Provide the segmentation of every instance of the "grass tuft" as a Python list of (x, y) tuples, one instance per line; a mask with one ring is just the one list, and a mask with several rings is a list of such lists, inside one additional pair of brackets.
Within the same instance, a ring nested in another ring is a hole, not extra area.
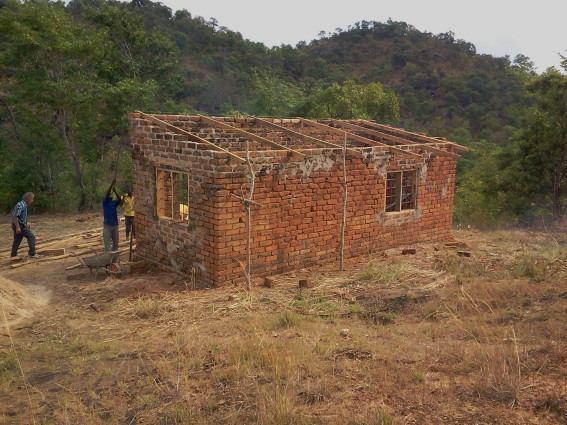
[(189, 406), (182, 405), (174, 405), (169, 407), (165, 413), (163, 419), (163, 425), (191, 425), (195, 423), (195, 415)]
[(372, 408), (366, 412), (363, 416), (359, 417), (353, 422), (350, 423), (353, 425), (395, 425), (396, 423), (393, 417), (385, 407), (380, 407), (376, 408)]
[(369, 262), (355, 277), (355, 279), (360, 282), (368, 282), (377, 283), (388, 286), (399, 282), (404, 273), (404, 269), (405, 267), (403, 263), (389, 263), (385, 264), (381, 263)]
[(273, 326), (274, 329), (288, 329), (296, 327), (301, 321), (301, 316), (291, 311), (285, 311), (276, 315), (275, 320)]
[(163, 311), (160, 303), (157, 299), (149, 297), (139, 297), (134, 303), (134, 314), (139, 318), (144, 319), (148, 319), (156, 317), (160, 315)]
[(448, 272), (456, 276), (456, 283), (461, 285), (464, 280), (487, 275), (487, 270), (484, 264), (475, 257), (459, 257), (456, 253), (450, 252), (442, 252), (435, 256), (433, 266), (436, 270)]
[(10, 352), (0, 354), (0, 376), (17, 371), (18, 369), (18, 364), (16, 356), (12, 351), (8, 351)]
[(511, 346), (499, 346), (486, 347), (479, 346), (473, 355), (478, 369), (478, 373), (474, 384), (474, 388), (479, 397), (490, 400), (508, 403), (513, 405), (518, 401), (521, 387), (521, 367), (518, 352)]
[(515, 276), (521, 278), (527, 278), (535, 282), (541, 282), (547, 279), (548, 271), (548, 261), (546, 258), (538, 256), (533, 252), (526, 251), (515, 258), (512, 270)]
[(74, 353), (79, 353), (85, 355), (105, 352), (109, 350), (109, 346), (107, 344), (94, 340), (81, 337), (76, 337), (70, 341), (66, 347), (69, 352)]
[(308, 425), (309, 421), (299, 410), (294, 400), (294, 398), (284, 386), (277, 384), (270, 390), (264, 390), (259, 392), (258, 410), (258, 423), (269, 425)]

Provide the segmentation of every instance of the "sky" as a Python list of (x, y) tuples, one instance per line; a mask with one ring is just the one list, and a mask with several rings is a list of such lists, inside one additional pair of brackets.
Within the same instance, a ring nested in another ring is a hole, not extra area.
[(474, 43), (479, 53), (486, 53), (498, 56), (522, 54), (530, 57), (540, 72), (560, 62), (559, 52), (567, 56), (567, 0), (392, 0), (388, 1), (380, 0), (278, 0), (160, 0), (174, 10), (186, 9), (193, 15), (216, 18), (220, 25), (241, 33), (244, 37), (270, 46), (282, 44), (295, 44), (299, 41), (309, 41), (315, 38), (320, 31), (332, 32), (338, 27), (345, 29), (356, 21), (384, 21), (390, 18), (397, 21), (404, 21), (423, 31), (438, 33), (453, 31), (456, 37)]

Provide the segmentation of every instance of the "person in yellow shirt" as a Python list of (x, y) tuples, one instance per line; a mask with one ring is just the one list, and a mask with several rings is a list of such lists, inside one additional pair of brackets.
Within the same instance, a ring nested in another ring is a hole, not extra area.
[(133, 237), (135, 236), (134, 223), (135, 209), (134, 211), (135, 199), (131, 191), (128, 191), (122, 198), (122, 206), (125, 219), (126, 239), (129, 240), (131, 232)]

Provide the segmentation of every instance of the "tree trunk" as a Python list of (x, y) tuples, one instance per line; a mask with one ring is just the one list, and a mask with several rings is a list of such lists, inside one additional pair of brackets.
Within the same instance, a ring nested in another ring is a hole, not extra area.
[(0, 101), (5, 107), (8, 113), (13, 129), (14, 135), (17, 141), (21, 144), (22, 142), (16, 121), (15, 116), (11, 107), (6, 100), (3, 99), (1, 95), (0, 96)]
[(87, 195), (83, 172), (77, 147), (72, 138), (68, 132), (66, 120), (66, 115), (65, 111), (60, 111), (59, 116), (61, 134), (65, 142), (74, 167), (74, 174), (75, 182), (79, 189), (80, 193), (79, 205), (78, 206), (79, 211), (84, 211), (87, 206)]

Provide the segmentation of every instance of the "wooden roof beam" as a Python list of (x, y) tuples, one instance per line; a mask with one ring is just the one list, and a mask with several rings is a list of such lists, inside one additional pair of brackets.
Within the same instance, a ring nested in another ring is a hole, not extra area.
[[(413, 142), (412, 140), (408, 140), (395, 136), (376, 130), (371, 129), (348, 122), (337, 120), (330, 120), (334, 124), (348, 128), (354, 131), (365, 132), (387, 140), (391, 141), (400, 145), (407, 145), (408, 141)], [(424, 143), (419, 145), (424, 149), (436, 153), (440, 155), (448, 156), (454, 158), (459, 158), (460, 156), (452, 152), (446, 151)]]
[(145, 119), (154, 123), (161, 127), (165, 128), (175, 133), (180, 134), (187, 136), (189, 140), (194, 141), (192, 142), (201, 143), (210, 146), (214, 149), (225, 153), (229, 155), (229, 156), (242, 162), (246, 162), (246, 160), (235, 154), (219, 146), (188, 131), (173, 125), (154, 116), (154, 115), (145, 113), (140, 111), (135, 111), (138, 113)]
[(422, 156), (416, 153), (398, 148), (387, 144), (366, 138), (345, 130), (343, 130), (315, 121), (307, 119), (301, 118), (301, 121), (308, 125), (310, 125), (327, 131), (331, 131), (340, 134), (346, 134), (348, 139), (349, 138), (371, 146), (386, 147), (389, 151), (393, 152), (405, 154), (411, 156), (422, 158)]
[(198, 114), (199, 118), (204, 121), (214, 126), (216, 126), (239, 133), (243, 134), (250, 139), (254, 140), (260, 143), (268, 144), (272, 146), (280, 149), (287, 150), (288, 152), (302, 156), (306, 156), (305, 154), (297, 150), (290, 148), (278, 143), (268, 139), (242, 129), (231, 125), (213, 118)]
[[(341, 148), (342, 150), (343, 146), (316, 138), (302, 133), (294, 130), (259, 117), (251, 116), (251, 117), (264, 124), (268, 126), (279, 130), (302, 138), (310, 141), (317, 144), (321, 145), (325, 145), (334, 148)], [(347, 150), (353, 153), (360, 154), (360, 152), (355, 150), (356, 149), (347, 148)]]
[[(368, 120), (356, 120), (360, 122), (360, 121), (377, 129), (380, 129), (386, 131), (391, 131), (403, 135), (413, 137), (421, 141), (429, 143), (434, 143), (438, 142), (438, 139), (402, 129), (400, 129), (385, 125), (381, 124)], [(457, 150), (463, 152), (469, 151), (470, 150), (466, 147), (450, 141), (445, 141), (450, 144)]]

